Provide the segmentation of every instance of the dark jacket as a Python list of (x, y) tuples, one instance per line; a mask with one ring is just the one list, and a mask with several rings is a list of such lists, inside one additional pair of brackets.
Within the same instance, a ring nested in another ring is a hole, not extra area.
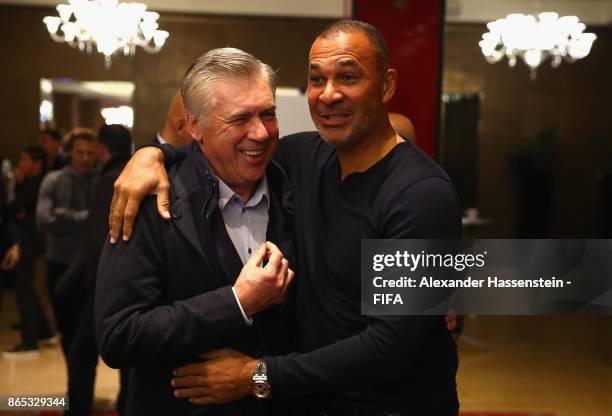
[(110, 207), (114, 190), (114, 183), (131, 156), (113, 156), (104, 166), (101, 171), (92, 181), (92, 191), (88, 209), (89, 214), (83, 226), (82, 238), (77, 252), (71, 261), (68, 268), (54, 288), (55, 294), (60, 297), (66, 297), (83, 290), (94, 286), (97, 272), (98, 264), (104, 243), (109, 232), (108, 221)]
[(43, 237), (39, 232), (36, 221), (36, 211), (39, 189), (44, 176), (44, 172), (37, 176), (25, 178), (23, 182), (15, 188), (15, 198), (8, 206), (9, 215), (15, 220), (19, 234), (19, 238), (23, 248), (35, 256), (41, 254), (44, 249), (44, 242)]
[(4, 185), (0, 182), (0, 259), (3, 259), (5, 253), (8, 248), (19, 242), (18, 232), (12, 217), (7, 208), (6, 201), (6, 194), (4, 189)]
[[(240, 402), (219, 406), (192, 406), (187, 400), (174, 398), (170, 384), (173, 368), (191, 362), (201, 361), (195, 354), (222, 347), (230, 347), (255, 357), (285, 352), (288, 348), (286, 305), (277, 306), (254, 316), (254, 324), (250, 327), (245, 323), (231, 288), (242, 267), (242, 263), (226, 231), (218, 204), (218, 184), (195, 142), (188, 156), (169, 172), (171, 187), (171, 222), (160, 219), (153, 196), (144, 201), (130, 241), (112, 246), (106, 243), (102, 254), (96, 287), (96, 334), (102, 358), (112, 367), (131, 367), (127, 414), (218, 415), (270, 415), (269, 403), (248, 398)], [(283, 171), (272, 163), (267, 172), (271, 195), (270, 216), (267, 234), (292, 261), (291, 220), (292, 210)], [(203, 181), (198, 179), (195, 167), (197, 158), (204, 160)]]
[(88, 283), (93, 284), (97, 273), (98, 263), (104, 243), (109, 231), (108, 222), (109, 212), (114, 190), (114, 183), (129, 160), (130, 155), (112, 157), (105, 165), (99, 175), (94, 178), (92, 184), (92, 194), (89, 206), (89, 214), (83, 228), (83, 245), (81, 248), (85, 257), (86, 273)]

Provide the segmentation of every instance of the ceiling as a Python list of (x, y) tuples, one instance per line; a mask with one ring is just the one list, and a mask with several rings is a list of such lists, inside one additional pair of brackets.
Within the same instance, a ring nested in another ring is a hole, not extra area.
[[(201, 13), (282, 16), (330, 18), (339, 18), (351, 16), (352, 0), (184, 0), (140, 0), (145, 2), (151, 10), (162, 12)], [(447, 0), (447, 20), (457, 22), (484, 22), (494, 20), (513, 12), (532, 13), (539, 11), (555, 11), (562, 15), (576, 15), (586, 24), (603, 25), (612, 23), (612, 0)], [(11, 4), (47, 6), (52, 7), (61, 2), (67, 3), (67, 0), (0, 0), (0, 3)], [(430, 0), (402, 0), (399, 2), (412, 1), (432, 1)]]

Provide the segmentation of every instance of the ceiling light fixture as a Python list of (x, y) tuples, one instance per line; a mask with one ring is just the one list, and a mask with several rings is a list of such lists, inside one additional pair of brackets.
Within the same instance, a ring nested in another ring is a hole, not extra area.
[(160, 14), (146, 10), (147, 6), (141, 3), (120, 3), (116, 0), (69, 0), (69, 4), (61, 4), (56, 7), (59, 16), (47, 16), (43, 20), (52, 39), (58, 42), (65, 42), (81, 51), (91, 53), (95, 44), (98, 52), (104, 54), (106, 67), (110, 67), (112, 55), (120, 51), (126, 56), (135, 54), (136, 48), (140, 47), (150, 53), (156, 53), (160, 51), (169, 35), (168, 31), (158, 30), (157, 20)]
[(531, 71), (532, 80), (536, 79), (536, 71), (541, 63), (550, 58), (552, 67), (557, 68), (563, 61), (570, 62), (585, 58), (590, 52), (592, 46), (597, 37), (594, 33), (584, 33), (586, 26), (575, 16), (566, 16), (560, 17), (556, 12), (544, 12), (537, 15), (511, 14), (506, 17), (487, 24), (488, 32), (483, 34), (482, 39), (479, 43), (483, 54), (489, 63), (496, 63), (506, 56), (510, 66), (515, 67), (518, 56), (527, 64)]

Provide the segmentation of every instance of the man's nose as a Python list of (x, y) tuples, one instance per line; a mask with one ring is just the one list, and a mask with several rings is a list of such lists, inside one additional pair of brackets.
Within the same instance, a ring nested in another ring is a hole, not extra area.
[(326, 83), (324, 88), (319, 97), (319, 100), (324, 104), (331, 104), (338, 101), (342, 100), (343, 95), (340, 91), (331, 80)]
[(267, 129), (260, 117), (254, 117), (250, 124), (248, 138), (252, 140), (259, 141), (264, 141), (269, 138), (269, 134)]

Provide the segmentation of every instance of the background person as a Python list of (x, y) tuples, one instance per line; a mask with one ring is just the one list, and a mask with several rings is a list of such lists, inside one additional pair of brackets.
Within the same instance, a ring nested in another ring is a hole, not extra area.
[(83, 293), (76, 294), (68, 300), (64, 299), (60, 302), (54, 294), (54, 288), (78, 249), (83, 225), (87, 217), (93, 166), (95, 162), (95, 132), (89, 129), (77, 128), (69, 132), (66, 138), (66, 152), (68, 156), (68, 164), (61, 169), (47, 174), (41, 184), (36, 212), (36, 218), (39, 229), (47, 235), (47, 279), (54, 312), (61, 337), (61, 343), (64, 356), (68, 356), (71, 344), (82, 309), (84, 301)]
[(39, 189), (46, 171), (47, 155), (40, 146), (29, 146), (21, 154), (17, 169), (21, 174), (22, 179), (15, 189), (15, 199), (8, 205), (8, 210), (17, 225), (21, 246), (21, 262), (16, 272), (15, 289), (16, 301), (20, 319), (21, 343), (10, 350), (5, 351), (5, 356), (15, 356), (38, 352), (38, 340), (53, 338), (53, 333), (34, 288), (35, 270), (35, 264), (44, 251), (44, 244), (36, 223), (36, 208)]

